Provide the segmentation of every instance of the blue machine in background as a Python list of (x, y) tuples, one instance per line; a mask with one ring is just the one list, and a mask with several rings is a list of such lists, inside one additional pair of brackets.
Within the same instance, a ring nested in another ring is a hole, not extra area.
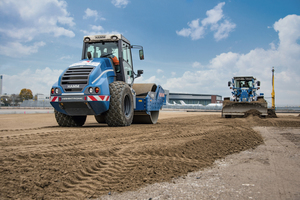
[[(251, 76), (248, 77), (236, 77), (232, 78), (232, 82), (228, 82), (228, 87), (233, 86), (229, 89), (233, 89), (232, 94), (234, 98), (234, 101), (243, 102), (247, 102), (256, 101), (258, 96), (256, 91), (260, 89), (260, 81), (256, 81), (256, 78), (255, 78)], [(261, 95), (262, 94), (263, 97), (263, 93), (260, 94)]]
[(267, 103), (264, 99), (263, 93), (258, 94), (257, 92), (260, 88), (260, 81), (256, 81), (256, 79), (252, 76), (245, 76), (241, 77), (233, 77), (232, 82), (228, 81), (228, 86), (232, 91), (232, 98), (224, 98), (222, 112), (222, 117), (244, 116), (245, 112), (252, 110), (257, 110), (261, 116), (267, 116)]

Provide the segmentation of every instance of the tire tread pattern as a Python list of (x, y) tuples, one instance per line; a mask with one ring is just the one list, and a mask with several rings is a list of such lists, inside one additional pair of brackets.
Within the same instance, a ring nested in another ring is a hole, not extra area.
[[(109, 87), (110, 87), (110, 102), (109, 109), (106, 114), (105, 120), (109, 127), (110, 126), (114, 127), (123, 126), (130, 126), (132, 122), (133, 118), (133, 111), (134, 113), (133, 106), (133, 99), (131, 91), (129, 85), (124, 82), (118, 81), (114, 81), (116, 82), (111, 83)], [(130, 98), (131, 103), (130, 110), (131, 108), (130, 113), (128, 117), (125, 116), (124, 111), (124, 99), (127, 94)]]
[(86, 116), (71, 116), (61, 113), (56, 110), (54, 111), (56, 120), (59, 125), (59, 126), (66, 127), (76, 127), (83, 126), (86, 120)]

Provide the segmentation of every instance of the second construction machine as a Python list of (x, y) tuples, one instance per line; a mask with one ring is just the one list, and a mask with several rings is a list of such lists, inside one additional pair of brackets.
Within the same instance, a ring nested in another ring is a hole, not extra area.
[(259, 112), (261, 117), (266, 117), (268, 114), (267, 104), (262, 93), (258, 95), (257, 90), (261, 89), (260, 88), (260, 81), (258, 81), (252, 76), (245, 76), (241, 77), (233, 77), (232, 82), (228, 81), (228, 85), (232, 91), (233, 98), (231, 99), (228, 97), (224, 99), (222, 111), (222, 117), (228, 118), (235, 117), (244, 117), (245, 113), (251, 110), (255, 110)]

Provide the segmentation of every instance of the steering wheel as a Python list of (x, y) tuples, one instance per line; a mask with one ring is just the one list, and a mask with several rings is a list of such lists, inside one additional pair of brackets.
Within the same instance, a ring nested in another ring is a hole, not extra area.
[(111, 53), (103, 53), (103, 55), (102, 53), (100, 57), (107, 57), (113, 54)]

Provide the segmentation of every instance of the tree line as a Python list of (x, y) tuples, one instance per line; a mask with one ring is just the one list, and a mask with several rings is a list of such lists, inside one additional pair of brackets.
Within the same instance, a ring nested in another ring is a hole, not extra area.
[[(2, 95), (1, 98), (1, 104), (5, 106), (15, 106), (19, 104), (19, 103), (24, 101), (25, 100), (33, 99), (34, 98), (31, 90), (29, 89), (24, 88), (22, 89), (21, 90), (19, 94), (6, 95)], [(37, 98), (35, 95), (35, 99)]]

